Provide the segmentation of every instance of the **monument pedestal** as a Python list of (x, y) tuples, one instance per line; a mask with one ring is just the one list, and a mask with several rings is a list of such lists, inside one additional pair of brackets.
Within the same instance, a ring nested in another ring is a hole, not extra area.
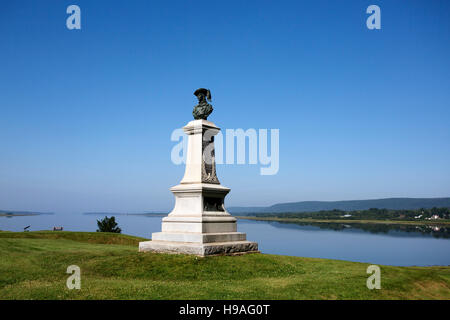
[(214, 154), (214, 136), (221, 130), (208, 120), (195, 120), (190, 122), (183, 128), (188, 136), (188, 148), (185, 174), (180, 184), (171, 188), (176, 200), (174, 210), (162, 219), (162, 232), (152, 233), (152, 241), (139, 242), (139, 251), (193, 254), (201, 256), (227, 254), (237, 254), (258, 252), (258, 246), (256, 242), (247, 241), (245, 233), (237, 232), (237, 220), (227, 212), (224, 206), (224, 199), (231, 189), (221, 186), (216, 174)]

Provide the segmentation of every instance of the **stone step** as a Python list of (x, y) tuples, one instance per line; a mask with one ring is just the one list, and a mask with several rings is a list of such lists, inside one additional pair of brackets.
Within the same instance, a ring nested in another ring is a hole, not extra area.
[(246, 234), (239, 232), (210, 233), (179, 232), (158, 232), (152, 234), (152, 241), (167, 241), (171, 242), (194, 243), (208, 243), (223, 242), (242, 241), (246, 241)]
[(232, 255), (248, 253), (258, 253), (258, 246), (257, 242), (245, 241), (219, 242), (215, 243), (188, 243), (164, 241), (147, 241), (139, 243), (139, 252), (177, 253), (180, 254), (192, 254), (200, 256), (221, 255)]

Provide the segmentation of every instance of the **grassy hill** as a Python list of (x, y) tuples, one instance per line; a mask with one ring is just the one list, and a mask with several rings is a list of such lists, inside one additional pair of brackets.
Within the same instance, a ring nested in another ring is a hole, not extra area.
[(267, 207), (232, 207), (228, 208), (228, 211), (233, 214), (238, 214), (242, 215), (252, 213), (274, 213), (297, 212), (312, 212), (324, 210), (334, 210), (334, 209), (346, 211), (363, 210), (367, 210), (371, 208), (400, 210), (403, 209), (411, 210), (424, 208), (445, 207), (450, 208), (450, 198), (390, 198), (382, 199), (360, 200), (336, 201), (307, 201), (277, 204)]
[[(450, 299), (450, 267), (401, 267), (381, 266), (381, 290), (368, 290), (366, 284), (368, 264), (333, 260), (292, 257), (276, 255), (254, 254), (239, 256), (223, 256), (200, 258), (193, 256), (137, 253), (137, 244), (141, 238), (117, 234), (80, 232), (51, 232), (0, 232), (0, 299)], [(81, 268), (81, 290), (70, 290), (66, 289), (67, 267), (74, 264)]]

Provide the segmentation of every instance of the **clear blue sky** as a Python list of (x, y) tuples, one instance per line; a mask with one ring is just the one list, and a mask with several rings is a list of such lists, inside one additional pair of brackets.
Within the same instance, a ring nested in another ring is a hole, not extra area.
[[(136, 212), (147, 210), (171, 210), (174, 200), (168, 189), (181, 180), (185, 167), (174, 165), (170, 159), (172, 130), (184, 126), (191, 118), (192, 107), (197, 103), (192, 91), (200, 87), (212, 89), (214, 111), (209, 119), (222, 128), (280, 128), (280, 170), (276, 176), (260, 176), (258, 165), (219, 165), (218, 172), (221, 182), (232, 189), (226, 205), (266, 205), (288, 201), (362, 199), (386, 197), (429, 197), (450, 196), (450, 1), (361, 1), (83, 1), (18, 1), (2, 1), (0, 16), (0, 151), (0, 209), (49, 211), (67, 213), (91, 211)], [(81, 7), (82, 30), (66, 29), (66, 7), (75, 3)], [(380, 5), (382, 30), (366, 29), (366, 8), (372, 4)]]

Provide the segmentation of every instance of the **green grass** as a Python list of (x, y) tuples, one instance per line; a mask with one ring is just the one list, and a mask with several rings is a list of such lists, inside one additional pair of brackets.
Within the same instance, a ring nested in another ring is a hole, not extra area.
[[(70, 232), (0, 232), (0, 299), (450, 299), (450, 267), (399, 267), (381, 266), (381, 290), (368, 290), (366, 284), (368, 264), (342, 261), (259, 254), (200, 258), (186, 255), (169, 255), (137, 252), (137, 244), (141, 238), (117, 234)], [(74, 264), (81, 268), (81, 290), (68, 290), (66, 286), (66, 268)]]
[(46, 239), (63, 239), (89, 243), (104, 244), (134, 245), (137, 246), (140, 241), (146, 241), (147, 239), (138, 237), (114, 233), (92, 232), (78, 232), (56, 231), (45, 231), (23, 232), (16, 232), (0, 231), (0, 241), (4, 238)]

